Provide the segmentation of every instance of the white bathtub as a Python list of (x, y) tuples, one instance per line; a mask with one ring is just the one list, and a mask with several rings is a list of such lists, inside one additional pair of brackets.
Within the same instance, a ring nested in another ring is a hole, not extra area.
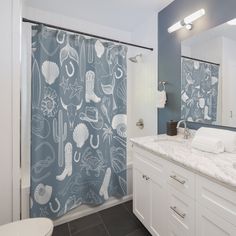
[[(91, 207), (84, 205), (81, 206), (71, 211), (62, 217), (55, 221), (54, 222), (55, 225), (57, 225), (65, 223), (70, 221), (102, 210), (119, 204), (128, 201), (132, 199), (133, 188), (132, 179), (132, 164), (130, 161), (127, 166), (127, 172), (128, 188), (128, 192), (127, 196), (123, 197), (122, 199), (110, 198), (107, 202), (102, 205), (95, 207)], [(29, 217), (29, 206), (30, 198), (29, 200), (30, 189), (30, 185), (29, 176), (23, 175), (22, 177), (21, 208), (22, 219), (30, 218)]]

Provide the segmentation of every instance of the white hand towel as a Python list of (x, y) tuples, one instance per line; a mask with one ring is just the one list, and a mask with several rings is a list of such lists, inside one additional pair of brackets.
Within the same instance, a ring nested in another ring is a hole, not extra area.
[(157, 91), (157, 108), (164, 108), (166, 103), (167, 98), (166, 95), (166, 91), (164, 90), (160, 91)]
[(203, 136), (198, 135), (194, 137), (191, 144), (192, 148), (198, 149), (198, 150), (202, 151), (216, 154), (224, 152), (224, 147), (223, 142), (219, 139), (216, 138)]
[(204, 136), (211, 138), (215, 138), (221, 140), (225, 148), (225, 151), (228, 152), (233, 153), (231, 152), (236, 152), (236, 132), (221, 129), (209, 128), (203, 127), (199, 129), (198, 129), (196, 133), (196, 136)]

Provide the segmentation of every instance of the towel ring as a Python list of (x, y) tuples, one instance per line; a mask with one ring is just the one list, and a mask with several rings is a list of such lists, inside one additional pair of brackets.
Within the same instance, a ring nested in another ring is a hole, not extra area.
[(162, 85), (164, 91), (166, 89), (165, 86), (165, 85), (168, 83), (164, 81), (160, 81), (159, 84)]

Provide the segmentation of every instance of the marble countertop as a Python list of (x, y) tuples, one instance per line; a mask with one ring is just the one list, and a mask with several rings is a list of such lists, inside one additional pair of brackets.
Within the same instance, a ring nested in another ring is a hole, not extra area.
[(199, 151), (195, 149), (191, 148), (191, 143), (192, 139), (184, 140), (182, 135), (173, 136), (161, 135), (152, 136), (133, 138), (130, 141), (134, 144), (165, 159), (172, 161), (180, 165), (189, 169), (194, 172), (197, 172), (213, 179), (236, 191), (236, 154), (229, 153), (223, 152), (225, 153), (215, 154)]

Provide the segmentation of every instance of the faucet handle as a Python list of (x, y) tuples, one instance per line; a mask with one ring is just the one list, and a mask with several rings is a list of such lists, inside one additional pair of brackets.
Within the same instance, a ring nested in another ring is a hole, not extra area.
[(190, 130), (187, 128), (185, 128), (184, 131), (184, 139), (188, 139), (191, 135)]

